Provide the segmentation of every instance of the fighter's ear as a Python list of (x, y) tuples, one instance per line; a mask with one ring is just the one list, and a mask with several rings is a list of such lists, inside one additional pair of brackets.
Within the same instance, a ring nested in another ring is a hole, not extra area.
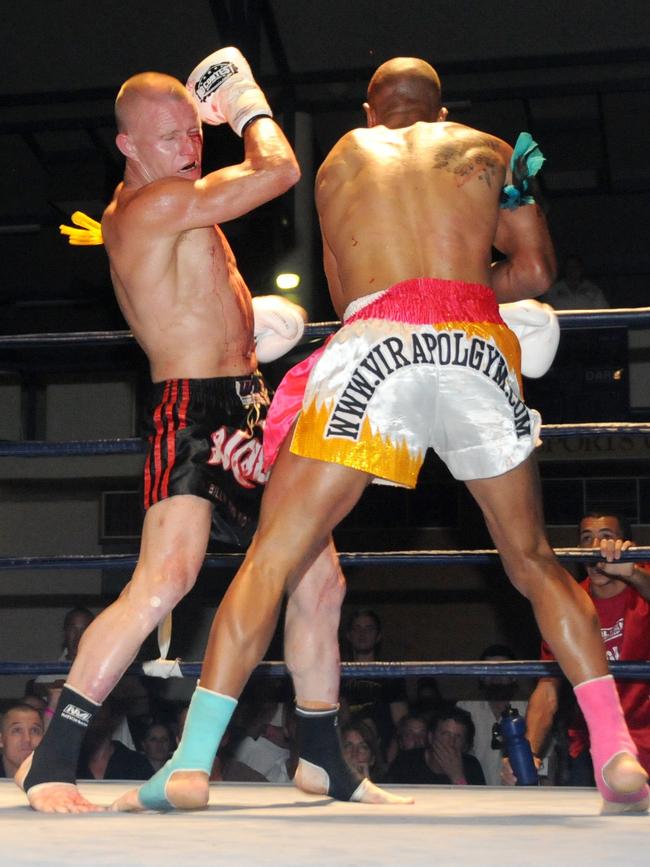
[(447, 108), (443, 106), (440, 110), (438, 114), (437, 119), (438, 122), (442, 122), (446, 121), (448, 114), (448, 110)]
[(363, 102), (363, 107), (366, 117), (367, 126), (370, 128), (376, 125), (376, 119), (373, 110), (367, 102)]
[(127, 133), (118, 133), (115, 140), (116, 141), (116, 145), (119, 150), (125, 157), (130, 158), (135, 157), (135, 148), (133, 143)]

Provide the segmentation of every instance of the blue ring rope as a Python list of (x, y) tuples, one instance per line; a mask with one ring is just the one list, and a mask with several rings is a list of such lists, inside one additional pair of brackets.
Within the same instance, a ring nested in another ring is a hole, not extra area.
[[(438, 550), (378, 552), (340, 552), (339, 559), (342, 566), (388, 565), (456, 565), (464, 563), (478, 565), (490, 565), (499, 562), (498, 552), (491, 549), (473, 550)], [(69, 570), (134, 568), (138, 558), (136, 554), (81, 555), (26, 556), (0, 557), (0, 571), (62, 569)], [(554, 550), (560, 560), (571, 562), (597, 562), (603, 560), (599, 551), (576, 548), (558, 548)], [(225, 554), (208, 554), (203, 562), (205, 567), (237, 567), (243, 561), (244, 553), (229, 553)], [(650, 562), (650, 546), (638, 546), (623, 551), (619, 562)]]
[[(12, 441), (8, 440), (0, 441), (0, 457), (59, 457), (142, 454), (146, 451), (147, 445), (146, 441), (137, 437), (126, 438), (60, 441)], [(542, 438), (554, 438), (593, 435), (597, 436), (606, 435), (650, 436), (650, 423), (629, 423), (606, 422), (600, 423), (557, 424), (543, 425), (541, 431)]]
[[(136, 343), (130, 331), (112, 331), (63, 332), (59, 333), (6, 335), (0, 336), (0, 349), (45, 348), (70, 347), (125, 346)], [(580, 311), (556, 311), (561, 328), (567, 330), (613, 327), (644, 328), (650, 325), (650, 307)], [(339, 328), (341, 322), (335, 321), (307, 323), (304, 335), (306, 339), (323, 338)]]
[[(349, 679), (384, 678), (416, 676), (466, 677), (502, 676), (506, 677), (527, 677), (564, 676), (557, 662), (546, 662), (537, 660), (523, 661), (489, 662), (481, 661), (443, 661), (387, 662), (355, 663), (341, 662), (341, 677)], [(67, 662), (0, 661), (0, 675), (66, 675), (72, 665)], [(617, 679), (638, 680), (650, 678), (650, 662), (619, 662), (609, 662), (609, 669)], [(252, 675), (278, 677), (289, 675), (285, 663), (278, 661), (266, 661), (259, 664)], [(198, 661), (187, 662), (179, 661), (182, 676), (200, 676), (202, 663)], [(142, 664), (136, 662), (127, 670), (129, 674), (144, 675)]]

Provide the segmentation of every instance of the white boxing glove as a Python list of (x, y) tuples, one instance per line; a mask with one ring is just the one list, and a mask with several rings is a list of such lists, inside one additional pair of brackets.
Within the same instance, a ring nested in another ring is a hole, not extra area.
[(208, 124), (217, 125), (227, 122), (236, 133), (241, 136), (246, 125), (254, 119), (261, 116), (272, 117), (272, 111), (263, 93), (255, 81), (248, 63), (239, 50), (233, 46), (217, 50), (197, 65), (188, 78), (186, 86), (198, 106), (201, 120)]
[(560, 336), (559, 320), (553, 308), (548, 304), (531, 299), (499, 305), (499, 311), (505, 323), (518, 337), (521, 349), (521, 371), (523, 375), (532, 378), (539, 378), (548, 371), (556, 355)]
[(273, 361), (287, 353), (299, 342), (303, 335), (306, 318), (306, 311), (298, 305), (281, 296), (273, 295), (253, 297), (252, 301), (254, 320), (254, 332), (257, 358), (260, 363), (265, 363)]

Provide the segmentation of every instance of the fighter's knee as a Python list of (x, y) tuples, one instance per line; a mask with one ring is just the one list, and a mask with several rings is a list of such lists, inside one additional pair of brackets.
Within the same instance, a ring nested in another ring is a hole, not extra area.
[(174, 607), (192, 588), (196, 580), (198, 569), (195, 565), (181, 558), (174, 557), (168, 559), (162, 566), (156, 569), (151, 569), (144, 566), (138, 568), (131, 581), (124, 591), (138, 605), (150, 608), (152, 612), (162, 616)]
[(561, 579), (564, 571), (555, 556), (551, 547), (545, 539), (531, 540), (526, 545), (517, 540), (517, 544), (509, 545), (507, 549), (499, 550), (509, 578), (516, 588), (526, 595), (527, 588), (533, 588), (546, 579)]
[(294, 610), (302, 617), (320, 623), (332, 620), (336, 621), (337, 627), (343, 601), (345, 596), (346, 588), (345, 581), (335, 576), (317, 586), (310, 585), (300, 588), (298, 592), (291, 594), (291, 604)]
[(323, 600), (329, 607), (338, 611), (342, 605), (346, 592), (346, 581), (339, 569), (332, 571), (323, 587)]

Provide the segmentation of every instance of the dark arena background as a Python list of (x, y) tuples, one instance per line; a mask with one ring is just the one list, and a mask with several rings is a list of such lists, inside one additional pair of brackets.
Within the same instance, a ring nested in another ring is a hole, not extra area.
[[(64, 612), (81, 604), (96, 614), (117, 596), (130, 577), (141, 533), (141, 413), (148, 382), (146, 358), (130, 337), (114, 297), (103, 247), (70, 247), (58, 231), (77, 209), (98, 220), (122, 174), (123, 160), (115, 145), (114, 98), (123, 80), (146, 69), (169, 73), (183, 81), (199, 59), (228, 44), (242, 49), (299, 159), (303, 179), (288, 193), (223, 227), (252, 294), (282, 293), (306, 307), (310, 324), (301, 345), (263, 371), (274, 385), (334, 327), (312, 194), (316, 170), (342, 134), (365, 123), (362, 107), (368, 81), (377, 65), (394, 56), (421, 56), (439, 71), (450, 119), (513, 141), (528, 129), (546, 156), (540, 182), (559, 265), (576, 256), (606, 302), (595, 310), (560, 313), (561, 344), (552, 368), (541, 380), (524, 380), (526, 403), (541, 410), (544, 426), (538, 454), (548, 535), (555, 549), (576, 547), (578, 521), (584, 513), (620, 514), (631, 524), (635, 546), (650, 546), (650, 19), (646, 0), (404, 0), (333, 0), (327, 3), (290, 0), (111, 0), (100, 5), (68, 0), (3, 2), (0, 66), (0, 580), (0, 711), (20, 699), (37, 674), (58, 674)], [(201, 814), (45, 816), (30, 811), (22, 792), (9, 779), (0, 782), (0, 862), (4, 865), (131, 864), (345, 865), (418, 864), (646, 864), (648, 817), (599, 817), (595, 789), (414, 786), (416, 806), (375, 808), (306, 795), (291, 786), (214, 784), (209, 809)], [(335, 532), (349, 584), (341, 623), (357, 608), (371, 608), (382, 621), (382, 662), (475, 661), (489, 644), (506, 644), (519, 660), (539, 660), (540, 637), (529, 604), (511, 588), (496, 556), (418, 556), (418, 552), (467, 552), (493, 549), (477, 506), (436, 457), (430, 455), (415, 491), (373, 486)], [(214, 544), (195, 588), (176, 608), (169, 658), (201, 661), (212, 616), (239, 562), (236, 550)], [(441, 696), (449, 700), (476, 698), (478, 668), (457, 672), (428, 667), (398, 671), (413, 699), (419, 675), (435, 676)], [(226, 126), (205, 128), (204, 172), (242, 161), (242, 141)], [(170, 707), (190, 699), (197, 671), (157, 683), (151, 690)], [(121, 788), (115, 783), (91, 782), (83, 792), (107, 805)], [(517, 697), (526, 699), (535, 685), (536, 668), (522, 668)], [(282, 661), (282, 631), (277, 632), (266, 659)], [(298, 274), (299, 285), (281, 290), (275, 280), (282, 274)], [(137, 663), (159, 655), (154, 636), (144, 646)], [(580, 578), (583, 566), (575, 551), (567, 565)], [(274, 678), (284, 696), (288, 679)]]

